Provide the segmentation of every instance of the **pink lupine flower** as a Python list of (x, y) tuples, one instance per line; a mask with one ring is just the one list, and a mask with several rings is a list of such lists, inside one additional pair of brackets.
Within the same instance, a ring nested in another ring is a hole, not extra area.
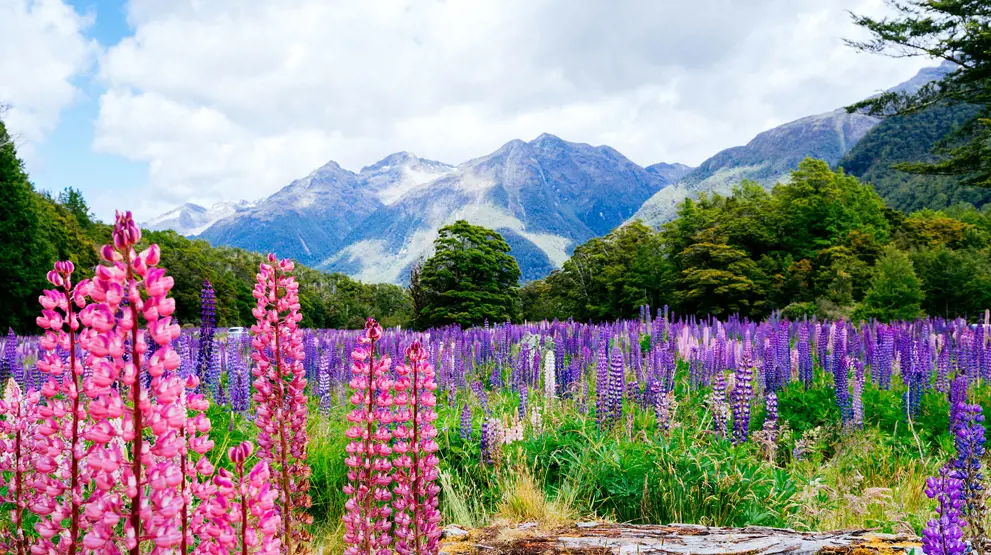
[[(80, 342), (87, 354), (84, 364), (91, 370), (83, 385), (93, 425), (82, 435), (90, 444), (87, 459), (94, 490), (84, 512), (92, 524), (82, 540), (88, 550), (115, 552), (121, 545), (133, 555), (141, 553), (143, 544), (153, 544), (156, 550), (171, 549), (183, 545), (184, 474), (177, 460), (185, 452), (184, 415), (173, 406), (182, 402), (183, 382), (173, 371), (177, 364), (171, 345), (181, 330), (171, 316), (176, 305), (166, 298), (174, 282), (157, 265), (161, 251), (154, 245), (139, 253), (134, 249), (142, 235), (130, 213), (118, 213), (113, 232), (113, 245), (105, 245), (100, 252), (107, 264), (99, 266), (88, 290), (93, 302), (78, 314), (83, 325), (93, 328)], [(150, 377), (150, 389), (143, 388), (142, 371)], [(154, 355), (147, 357), (149, 340), (157, 345)]]
[(274, 254), (269, 254), (267, 263), (261, 263), (253, 294), (258, 303), (252, 312), (257, 321), (252, 327), (252, 357), (255, 363), (253, 370), (257, 414), (259, 457), (264, 460), (276, 475), (281, 532), (281, 552), (291, 555), (301, 551), (309, 536), (306, 528), (313, 520), (305, 510), (312, 504), (308, 493), (310, 468), (307, 462), (307, 435), (308, 401), (305, 390), (306, 386), (305, 372), (302, 362), (304, 358), (303, 335), (297, 324), (302, 318), (298, 293), (299, 284), (291, 274), (295, 264), (287, 259), (277, 260)]
[(195, 553), (223, 553), (278, 555), (282, 546), (280, 537), (281, 519), (275, 507), (279, 492), (270, 488), (271, 474), (267, 460), (260, 460), (247, 472), (246, 463), (253, 453), (254, 445), (248, 441), (229, 449), (229, 457), (235, 469), (233, 474), (224, 469), (218, 471), (209, 487), (204, 490), (203, 502), (197, 507), (198, 518), (195, 523), (201, 540)]
[[(38, 495), (32, 512), (42, 517), (36, 526), (41, 539), (34, 549), (35, 553), (66, 553), (74, 555), (79, 551), (80, 533), (83, 526), (81, 506), (85, 495), (84, 487), (88, 478), (83, 441), (88, 423), (81, 383), (83, 367), (79, 345), (87, 342), (89, 331), (80, 321), (79, 312), (85, 308), (90, 286), (89, 280), (83, 280), (73, 287), (72, 278), (74, 267), (71, 261), (57, 261), (47, 279), (56, 289), (48, 290), (38, 299), (43, 309), (42, 316), (37, 318), (38, 325), (45, 330), (40, 345), (44, 351), (38, 359), (38, 370), (49, 377), (40, 389), (45, 403), (37, 408), (44, 421), (36, 429), (35, 446), (38, 458), (35, 468), (38, 473), (35, 486)], [(64, 363), (56, 348), (68, 353), (68, 365)], [(63, 530), (63, 523), (67, 518), (68, 526)]]
[[(346, 435), (352, 440), (347, 447), (348, 482), (343, 491), (348, 497), (343, 518), (345, 526), (345, 555), (387, 555), (391, 553), (390, 519), (392, 494), (388, 487), (392, 480), (391, 448), (389, 444), (392, 435), (388, 427), (393, 420), (391, 407), (395, 402), (390, 393), (392, 384), (388, 377), (391, 361), (387, 356), (375, 360), (375, 346), (382, 334), (382, 327), (369, 317), (363, 336), (351, 355), (352, 361), (350, 386), (353, 390), (350, 400), (355, 407), (348, 416), (350, 426)], [(402, 417), (404, 408), (400, 407), (395, 417)], [(404, 420), (400, 420), (397, 429), (401, 428)], [(399, 390), (397, 397), (404, 394)]]
[(437, 417), (435, 410), (436, 400), (434, 392), (437, 386), (433, 367), (427, 363), (428, 354), (419, 341), (414, 341), (405, 351), (407, 363), (397, 366), (396, 405), (407, 399), (406, 389), (410, 390), (408, 398), (409, 407), (399, 407), (396, 412), (396, 420), (403, 420), (394, 433), (397, 439), (394, 449), (396, 453), (394, 463), (397, 468), (395, 493), (396, 551), (401, 555), (435, 555), (439, 550), (440, 529), (439, 524), (441, 516), (437, 506), (440, 488), (436, 485), (438, 464), (435, 421)]
[[(0, 551), (17, 555), (26, 555), (28, 551), (28, 542), (24, 530), (25, 516), (34, 500), (31, 484), (34, 472), (34, 452), (33, 440), (39, 419), (37, 412), (40, 392), (24, 393), (15, 380), (9, 379), (5, 385), (0, 406), (0, 489), (6, 489), (6, 495), (0, 493), (0, 502), (14, 505), (11, 514), (11, 529), (0, 530)], [(6, 472), (10, 475), (9, 483), (3, 484), (3, 477)]]
[[(213, 474), (214, 469), (208, 458), (203, 456), (214, 446), (208, 435), (212, 425), (205, 412), (209, 407), (209, 403), (202, 394), (193, 393), (199, 385), (199, 379), (194, 375), (190, 375), (181, 386), (185, 390), (181, 395), (180, 402), (170, 405), (159, 414), (158, 425), (163, 428), (179, 429), (182, 438), (174, 442), (179, 458), (179, 469), (171, 468), (177, 476), (181, 506), (179, 518), (180, 526), (180, 554), (189, 553), (189, 547), (195, 543), (195, 534), (200, 531), (201, 542), (203, 529), (200, 525), (204, 517), (192, 518), (193, 499), (208, 499), (215, 490), (210, 484), (209, 478)], [(195, 463), (190, 451), (201, 456)], [(193, 411), (194, 417), (188, 418), (188, 411)]]

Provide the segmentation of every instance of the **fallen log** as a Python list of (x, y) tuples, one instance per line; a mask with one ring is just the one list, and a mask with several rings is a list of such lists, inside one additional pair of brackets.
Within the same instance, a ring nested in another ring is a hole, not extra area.
[(820, 554), (825, 555), (922, 554), (917, 536), (881, 534), (866, 530), (855, 530), (815, 533), (763, 527), (724, 528), (677, 524), (644, 526), (613, 524), (580, 523), (572, 527), (541, 531), (532, 523), (510, 528), (491, 528), (473, 532), (453, 531), (446, 533), (441, 552), (450, 555), (460, 554), (511, 555), (633, 555), (648, 554), (695, 555)]

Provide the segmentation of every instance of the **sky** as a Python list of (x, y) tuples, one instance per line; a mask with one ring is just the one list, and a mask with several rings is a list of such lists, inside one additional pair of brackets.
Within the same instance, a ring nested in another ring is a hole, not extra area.
[(612, 146), (641, 166), (662, 162), (696, 165), (722, 149), (748, 142), (757, 133), (788, 121), (839, 108), (910, 78), (933, 60), (891, 58), (857, 52), (842, 41), (866, 36), (850, 22), (850, 14), (885, 15), (890, 8), (881, 0), (157, 0), (0, 0), (0, 102), (9, 106), (3, 116), (36, 188), (57, 191), (69, 186), (80, 188), (99, 218), (109, 221), (115, 209), (130, 209), (142, 221), (182, 204), (261, 199), (333, 159), (354, 172), (398, 150), (453, 164), (486, 155), (512, 139), (532, 140), (545, 131), (570, 141)]

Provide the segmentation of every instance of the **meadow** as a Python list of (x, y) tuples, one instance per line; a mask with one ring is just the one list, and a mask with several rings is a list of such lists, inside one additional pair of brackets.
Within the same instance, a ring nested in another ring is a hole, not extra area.
[[(434, 553), (442, 525), (470, 528), (525, 521), (553, 527), (581, 520), (733, 526), (759, 525), (807, 530), (864, 528), (924, 534), (928, 552), (955, 552), (958, 544), (982, 553), (986, 525), (982, 468), (985, 461), (982, 406), (988, 406), (991, 374), (988, 315), (981, 324), (933, 319), (889, 323), (803, 320), (695, 319), (644, 306), (638, 318), (598, 324), (564, 321), (438, 328), (420, 332), (380, 326), (370, 319), (364, 331), (301, 329), (292, 262), (271, 256), (258, 272), (256, 323), (251, 329), (215, 329), (213, 288), (204, 284), (202, 327), (181, 327), (170, 318), (169, 279), (157, 267), (157, 247), (136, 254), (126, 218), (119, 222), (95, 279), (72, 283), (72, 265), (60, 261), (48, 278), (54, 288), (41, 297), (38, 336), (7, 335), (0, 360), (0, 378), (5, 384), (0, 422), (4, 547), (15, 553), (119, 552), (300, 553), (316, 548), (328, 553)], [(402, 454), (415, 454), (404, 478)], [(129, 524), (145, 521), (137, 542)], [(378, 548), (363, 542), (370, 536), (386, 538)], [(360, 453), (376, 453), (362, 465)]]

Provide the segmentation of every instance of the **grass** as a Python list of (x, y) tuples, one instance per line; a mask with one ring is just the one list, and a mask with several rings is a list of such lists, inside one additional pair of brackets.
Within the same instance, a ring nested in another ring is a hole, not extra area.
[[(683, 392), (673, 428), (665, 435), (658, 431), (652, 412), (628, 405), (628, 424), (607, 432), (598, 431), (593, 414), (584, 414), (566, 399), (547, 403), (531, 393), (531, 404), (542, 412), (542, 429), (527, 427), (523, 440), (502, 446), (496, 465), (482, 464), (479, 450), (481, 409), (475, 404), (472, 437), (460, 438), (460, 404), (443, 399), (439, 403), (440, 482), (444, 522), (474, 528), (496, 523), (536, 522), (550, 527), (590, 519), (637, 523), (691, 523), (722, 526), (764, 525), (809, 530), (852, 528), (877, 528), (887, 532), (920, 531), (934, 510), (934, 503), (924, 495), (925, 480), (947, 459), (946, 404), (936, 392), (927, 396), (921, 413), (910, 429), (900, 409), (867, 408), (864, 429), (841, 428), (830, 383), (818, 383), (809, 391), (794, 383), (779, 396), (781, 431), (774, 459), (754, 441), (738, 446), (713, 434), (703, 392)], [(312, 416), (309, 460), (313, 469), (312, 482), (316, 535), (330, 552), (339, 547), (341, 507), (344, 501), (344, 407), (335, 407), (330, 416)], [(518, 395), (490, 394), (490, 409), (496, 414), (516, 414)], [(864, 404), (900, 401), (899, 391), (882, 392), (868, 388)], [(755, 405), (750, 428), (755, 431), (763, 425), (763, 410)], [(792, 452), (798, 444), (804, 445), (800, 459)]]
[[(947, 402), (942, 394), (930, 391), (923, 400), (920, 414), (909, 424), (901, 408), (901, 390), (881, 391), (869, 385), (864, 392), (865, 420), (863, 429), (841, 426), (830, 379), (821, 374), (808, 392), (800, 383), (791, 383), (779, 394), (780, 435), (773, 453), (752, 441), (738, 446), (713, 434), (711, 414), (705, 402), (707, 391), (688, 391), (683, 367), (676, 387), (678, 406), (670, 432), (659, 431), (653, 412), (628, 402), (623, 422), (610, 431), (598, 430), (593, 412), (582, 412), (580, 403), (567, 399), (543, 400), (538, 391), (530, 394), (531, 407), (541, 412), (541, 428), (527, 424), (523, 440), (502, 446), (495, 464), (482, 464), (479, 443), (483, 411), (474, 395), (461, 390), (453, 400), (442, 393), (438, 405), (441, 506), (444, 523), (476, 528), (496, 523), (536, 522), (544, 526), (560, 526), (579, 520), (606, 520), (635, 523), (692, 523), (723, 526), (764, 525), (809, 530), (876, 528), (886, 532), (920, 531), (936, 507), (924, 494), (925, 482), (952, 454), (952, 438), (947, 431)], [(311, 406), (309, 457), (316, 548), (326, 553), (341, 553), (343, 492), (348, 470), (344, 463), (347, 406), (335, 405), (328, 416), (318, 414), (316, 401)], [(212, 406), (214, 448), (210, 455), (215, 464), (228, 467), (227, 448), (254, 437), (254, 425), (245, 418)], [(519, 397), (509, 391), (489, 393), (489, 410), (506, 418), (517, 413)], [(463, 440), (460, 433), (460, 408), (467, 400), (474, 414), (472, 434)], [(991, 407), (991, 388), (981, 384), (973, 393), (977, 401)], [(750, 430), (755, 431), (763, 426), (763, 407), (754, 404)]]

